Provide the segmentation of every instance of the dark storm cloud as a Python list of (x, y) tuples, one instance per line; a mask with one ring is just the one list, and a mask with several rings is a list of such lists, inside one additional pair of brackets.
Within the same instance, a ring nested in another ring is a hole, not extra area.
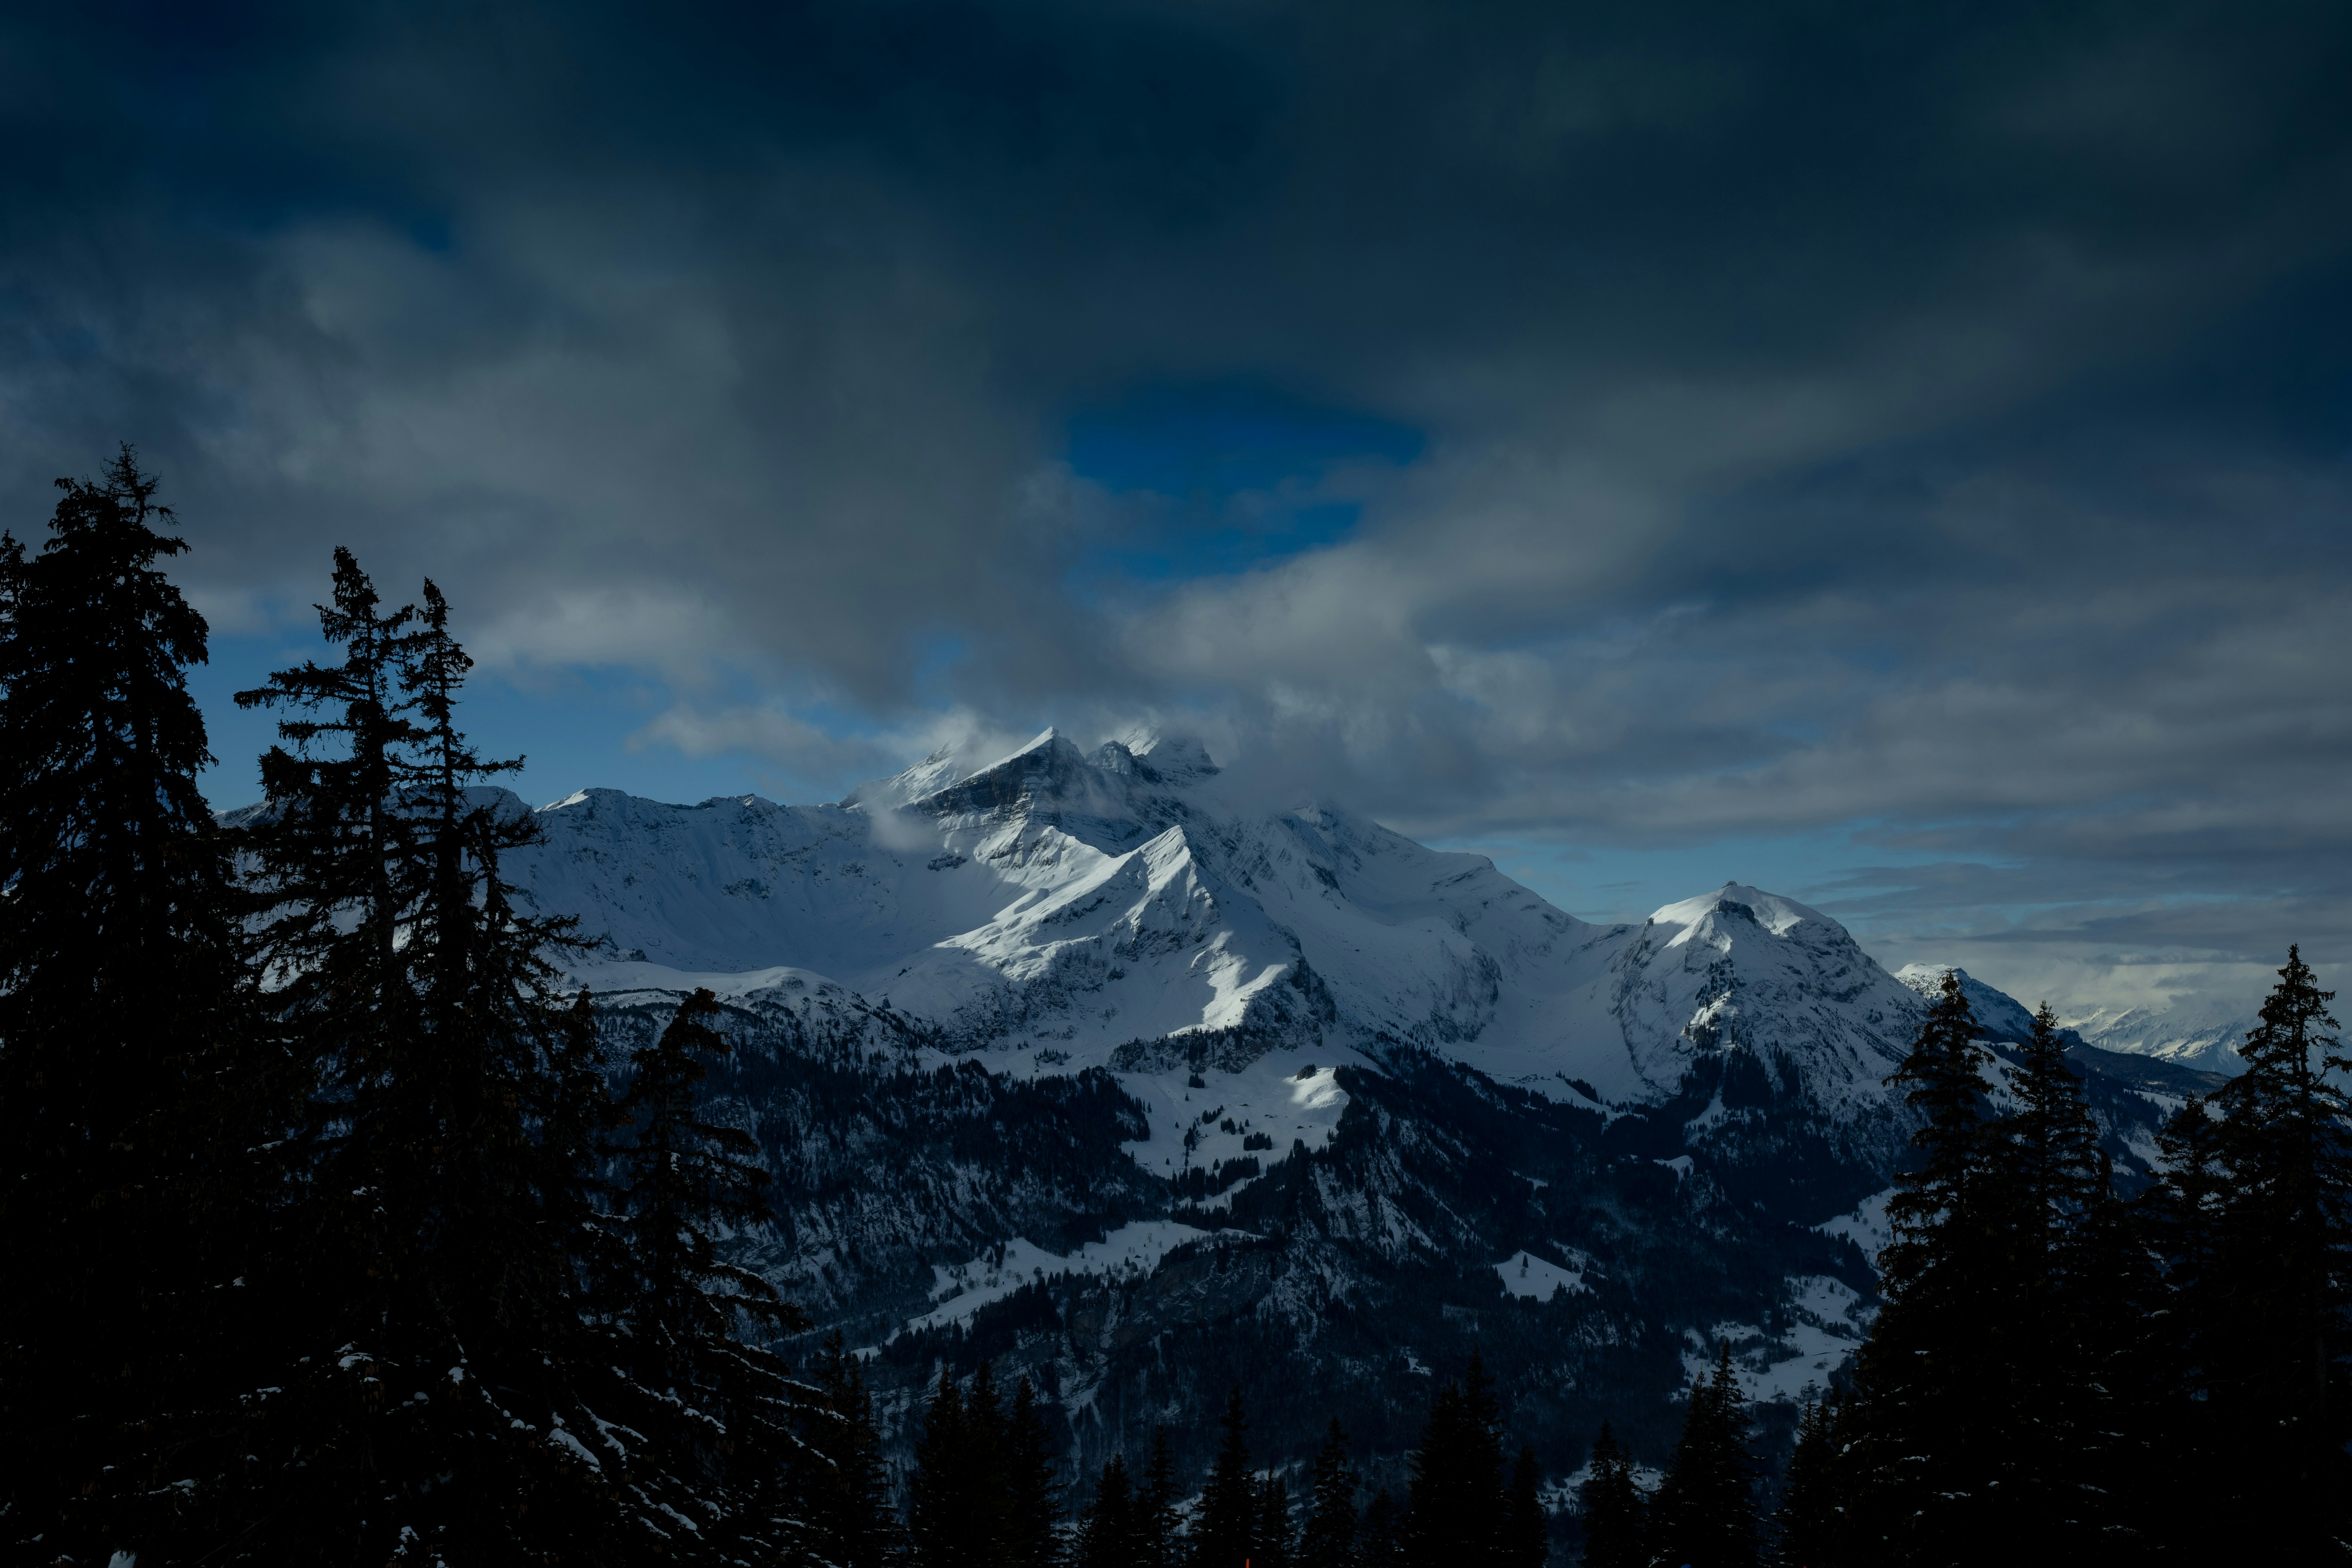
[[(2019, 941), (2077, 900), (2206, 898), (2303, 911), (2352, 881), (2346, 513), (2352, 441), (2352, 16), (2337, 6), (1285, 6), (1242, 4), (77, 10), (0, 22), (7, 201), (0, 220), (0, 497), (32, 516), (47, 481), (131, 436), (169, 476), (197, 544), (190, 577), (225, 625), (313, 596), (331, 542), (351, 540), (388, 580), (429, 571), (457, 587), (478, 649), (508, 667), (656, 666), (688, 696), (654, 731), (688, 746), (757, 746), (817, 769), (846, 763), (804, 713), (824, 701), (908, 736), (955, 714), (1053, 713), (1078, 730), (1151, 711), (1185, 718), (1274, 791), (1332, 790), (1414, 830), (1658, 844), (1857, 824), (1888, 848), (1975, 867), (2000, 888), (1945, 889), (1952, 929)], [(1189, 397), (1213, 427), (1231, 403), (1303, 429), (1292, 470), (1216, 479), (1206, 499), (1098, 464), (1082, 433)], [(782, 695), (731, 702), (728, 670)]]

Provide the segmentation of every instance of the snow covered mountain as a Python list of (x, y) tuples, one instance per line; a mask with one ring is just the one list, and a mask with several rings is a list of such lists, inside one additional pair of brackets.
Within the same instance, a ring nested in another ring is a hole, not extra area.
[(514, 867), (541, 908), (575, 912), (605, 946), (583, 976), (601, 990), (716, 982), (733, 994), (789, 985), (871, 998), (929, 1027), (941, 1050), (1049, 1051), (1074, 1067), (1108, 1063), (1121, 1046), (1197, 1036), (1230, 1058), (1274, 1041), (1377, 1055), (1400, 1045), (1438, 1050), (1503, 1081), (1615, 1102), (1671, 1095), (1696, 1059), (1744, 1048), (1801, 1076), (1817, 1096), (1869, 1101), (1907, 1040), (1916, 1003), (1833, 922), (1786, 899), (1736, 885), (1665, 908), (1642, 926), (1594, 926), (1561, 912), (1475, 855), (1438, 853), (1329, 804), (1266, 814), (1235, 804), (1198, 743), (1143, 733), (1085, 752), (1051, 730), (1012, 755), (969, 769), (945, 752), (833, 805), (794, 808), (748, 796), (677, 807), (592, 789), (542, 809), (549, 841)]
[[(588, 789), (539, 811), (547, 837), (509, 869), (541, 910), (576, 914), (598, 947), (578, 963), (618, 1053), (663, 1026), (683, 990), (706, 984), (725, 997), (737, 1049), (709, 1091), (766, 1150), (778, 1215), (735, 1246), (817, 1321), (877, 1351), (871, 1376), (888, 1419), (911, 1432), (922, 1388), (989, 1358), (1048, 1389), (1087, 1464), (1174, 1418), (1181, 1451), (1237, 1377), (1251, 1383), (1269, 1459), (1304, 1456), (1330, 1414), (1363, 1436), (1376, 1475), (1409, 1444), (1431, 1384), (1478, 1346), (1553, 1469), (1571, 1471), (1604, 1415), (1644, 1454), (1663, 1458), (1691, 1359), (1728, 1340), (1759, 1397), (1781, 1401), (1826, 1378), (1867, 1324), (1882, 1198), (1906, 1152), (1907, 1114), (1883, 1087), (1915, 1033), (1926, 1003), (1818, 910), (1734, 883), (1622, 926), (1576, 921), (1473, 855), (1437, 853), (1328, 802), (1270, 810), (1244, 797), (1195, 742), (1138, 732), (1086, 752), (1051, 730), (1012, 755), (978, 762), (944, 752), (830, 805), (795, 808), (746, 795), (684, 807)], [(2168, 1086), (2099, 1079), (2093, 1098), (2121, 1172), (2143, 1169)], [(2024, 1009), (1971, 981), (1989, 1037), (2021, 1037)]]
[(2213, 999), (2180, 998), (2164, 1005), (2095, 1011), (2069, 1023), (2087, 1042), (2108, 1050), (2137, 1055), (2232, 1078), (2244, 1069), (2237, 1049), (2259, 1021), (2253, 1014)]

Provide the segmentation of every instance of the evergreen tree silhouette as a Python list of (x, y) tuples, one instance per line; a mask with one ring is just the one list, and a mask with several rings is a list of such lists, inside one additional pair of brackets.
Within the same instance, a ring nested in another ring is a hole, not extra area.
[(1008, 1425), (995, 1392), (992, 1366), (983, 1362), (967, 1396), (945, 1369), (927, 1415), (911, 1485), (910, 1534), (916, 1560), (926, 1568), (1002, 1568), (1013, 1532), (1012, 1479), (1006, 1466)]
[[(569, 921), (526, 914), (501, 871), (501, 857), (539, 838), (534, 818), (483, 783), (520, 764), (482, 760), (456, 723), (469, 660), (450, 632), (447, 601), (428, 581), (423, 608), (386, 611), (352, 556), (337, 552), (333, 603), (320, 615), (343, 662), (280, 671), (239, 703), (290, 710), (263, 766), (268, 806), (247, 834), (261, 952), (278, 1015), (313, 1084), (297, 1148), (313, 1196), (294, 1212), (310, 1331), (254, 1445), (282, 1457), (254, 1477), (254, 1529), (222, 1549), (223, 1560), (283, 1560), (331, 1551), (489, 1552), (582, 1563), (730, 1560), (791, 1551), (797, 1530), (789, 1482), (797, 1393), (777, 1358), (740, 1336), (782, 1333), (800, 1321), (761, 1280), (717, 1258), (715, 1231), (763, 1215), (749, 1139), (700, 1115), (694, 1089), (726, 1042), (700, 1022), (713, 1005), (697, 997), (655, 1044), (635, 1054), (629, 1096), (611, 1101), (589, 999), (562, 1004), (551, 953), (575, 943)], [(608, 1184), (590, 1166), (625, 1123)]]
[(1246, 1438), (1247, 1424), (1240, 1385), (1234, 1384), (1221, 1420), (1222, 1440), (1201, 1498), (1192, 1538), (1192, 1562), (1198, 1568), (1241, 1568), (1255, 1552), (1258, 1502)]
[[(2172, 1456), (2171, 1463), (2153, 1467), (2143, 1501), (2156, 1508), (2182, 1550), (2212, 1557), (2226, 1551), (2233, 1531), (2222, 1521), (2239, 1518), (2235, 1486), (2226, 1480), (2239, 1460), (2235, 1446), (2222, 1438), (2221, 1423), (2214, 1419), (2209, 1378), (2227, 1372), (2235, 1331), (2227, 1299), (2232, 1283), (2224, 1271), (2223, 1226), (2231, 1177), (2222, 1158), (2221, 1121), (2208, 1100), (2191, 1096), (2157, 1134), (2162, 1176), (2143, 1194), (2132, 1215), (2132, 1234), (2160, 1260), (2163, 1277), (2149, 1315), (2147, 1338), (2149, 1386), (2137, 1436), (2158, 1453)], [(2230, 1504), (2185, 1518), (2167, 1481), (2173, 1477), (2197, 1479)]]
[(1049, 1439), (1030, 1380), (1024, 1375), (1017, 1385), (1006, 1425), (1005, 1468), (1008, 1485), (1009, 1524), (1004, 1556), (1008, 1568), (1049, 1568), (1062, 1557), (1060, 1485)]
[(1485, 1563), (1492, 1556), (1504, 1511), (1499, 1406), (1478, 1352), (1474, 1351), (1463, 1383), (1447, 1384), (1436, 1394), (1421, 1444), (1411, 1458), (1412, 1489), (1405, 1531), (1412, 1552), (1424, 1558), (1447, 1553), (1458, 1561)]
[(1649, 1536), (1646, 1499), (1634, 1479), (1630, 1454), (1616, 1439), (1605, 1420), (1592, 1447), (1587, 1480), (1580, 1484), (1579, 1500), (1585, 1540), (1582, 1562), (1586, 1568), (1645, 1568), (1650, 1560), (1646, 1543)]
[(212, 760), (184, 671), (206, 658), (207, 627), (158, 566), (187, 547), (127, 445), (96, 481), (61, 479), (48, 538), (29, 559), (15, 538), (0, 534), (0, 1245), (13, 1263), (0, 1300), (0, 1423), (7, 1476), (0, 1532), (13, 1560), (103, 1560), (129, 1542), (158, 1556), (186, 1542), (193, 1556), (218, 1540), (225, 1472), (241, 1466), (244, 1449), (221, 1428), (256, 1383), (255, 1349), (273, 1338), (278, 1300), (262, 1268), (261, 1208), (271, 1199), (273, 1165), (257, 1154), (292, 1118), (252, 998), (230, 899), (230, 863), (195, 778)]
[(1651, 1510), (1650, 1550), (1654, 1558), (1696, 1568), (1755, 1568), (1759, 1556), (1754, 1465), (1747, 1447), (1749, 1421), (1727, 1342), (1722, 1347), (1711, 1378), (1704, 1373), (1695, 1380), (1688, 1401), (1683, 1435)]
[(1249, 1560), (1255, 1568), (1291, 1568), (1295, 1548), (1295, 1532), (1287, 1481), (1279, 1472), (1267, 1471), (1257, 1485), (1257, 1514), (1253, 1554)]
[(1297, 1550), (1298, 1568), (1355, 1568), (1359, 1519), (1357, 1505), (1358, 1479), (1349, 1462), (1349, 1439), (1335, 1415), (1311, 1468), (1308, 1512)]
[(1835, 1395), (1832, 1394), (1805, 1404), (1801, 1411), (1794, 1448), (1773, 1522), (1776, 1540), (1772, 1561), (1780, 1568), (1835, 1568), (1843, 1561), (1841, 1551), (1841, 1483)]
[(2222, 1328), (2206, 1337), (2199, 1379), (2211, 1428), (2205, 1448), (2223, 1460), (2220, 1479), (2244, 1515), (2268, 1520), (2282, 1552), (2327, 1552), (2352, 1519), (2352, 1479), (2341, 1445), (2351, 1431), (2334, 1397), (2352, 1256), (2352, 1104), (2328, 1071), (2350, 1071), (2327, 1007), (2335, 994), (2321, 990), (2297, 946), (2294, 947), (2240, 1052), (2245, 1069), (2211, 1097), (2221, 1113), (2214, 1141), (2228, 1180), (2221, 1195), (2207, 1310)]
[(1985, 1115), (1988, 1053), (1956, 973), (1948, 971), (1905, 1062), (1888, 1080), (1923, 1121), (1910, 1140), (1923, 1164), (1900, 1175), (1886, 1211), (1894, 1237), (1878, 1257), (1885, 1304), (1858, 1358), (1849, 1464), (1853, 1481), (1851, 1552), (1866, 1558), (1972, 1561), (1994, 1550), (1999, 1483), (2013, 1474), (2013, 1396), (2001, 1335), (2001, 1315), (2011, 1303), (2009, 1244), (1994, 1159), (1997, 1143)]
[(739, 1129), (708, 1120), (696, 1090), (732, 1046), (711, 1024), (721, 1010), (712, 992), (698, 988), (687, 998), (656, 1040), (630, 1055), (633, 1078), (618, 1109), (626, 1135), (614, 1152), (618, 1173), (610, 1218), (623, 1274), (607, 1287), (605, 1317), (615, 1361), (630, 1380), (635, 1425), (662, 1434), (674, 1475), (689, 1500), (663, 1500), (698, 1522), (701, 1538), (740, 1553), (774, 1555), (793, 1549), (803, 1530), (791, 1501), (788, 1473), (803, 1457), (798, 1433), (813, 1403), (777, 1356), (755, 1342), (805, 1329), (807, 1321), (759, 1275), (719, 1258), (716, 1236), (767, 1218), (756, 1143)]
[(1165, 1426), (1156, 1426), (1143, 1489), (1138, 1504), (1137, 1560), (1141, 1568), (1171, 1568), (1183, 1557), (1178, 1507), (1180, 1493), (1172, 1454)]
[(1083, 1514), (1077, 1537), (1076, 1558), (1077, 1568), (1134, 1568), (1141, 1559), (1137, 1501), (1123, 1456), (1115, 1453), (1103, 1466), (1094, 1496)]
[(1514, 1464), (1496, 1559), (1507, 1568), (1541, 1568), (1549, 1556), (1549, 1521), (1539, 1494), (1541, 1472), (1532, 1447), (1523, 1447)]
[(810, 1373), (818, 1394), (802, 1413), (799, 1498), (809, 1554), (837, 1568), (882, 1568), (895, 1561), (901, 1542), (890, 1503), (889, 1476), (859, 1359), (846, 1352), (843, 1335), (837, 1329), (827, 1340)]
[(1363, 1515), (1360, 1533), (1360, 1561), (1364, 1568), (1401, 1568), (1411, 1560), (1405, 1538), (1404, 1521), (1390, 1491), (1384, 1488), (1376, 1490)]
[(1988, 1176), (1999, 1251), (1987, 1262), (1996, 1272), (1979, 1282), (1982, 1295), (2000, 1303), (1979, 1330), (1985, 1341), (1976, 1399), (2010, 1435), (1996, 1491), (1989, 1487), (1980, 1507), (2062, 1551), (2095, 1552), (2113, 1541), (2107, 1500), (2120, 1478), (2115, 1454), (2119, 1417), (2110, 1384), (2100, 1381), (2104, 1343), (2118, 1331), (2117, 1256), (2095, 1256), (2087, 1231), (2112, 1202), (2105, 1161), (2081, 1079), (2069, 1068), (2054, 1016), (2044, 1002), (2009, 1085), (2017, 1109), (1992, 1129)]

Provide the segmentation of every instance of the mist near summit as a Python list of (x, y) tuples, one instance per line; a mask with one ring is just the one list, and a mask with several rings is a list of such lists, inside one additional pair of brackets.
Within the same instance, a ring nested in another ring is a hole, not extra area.
[(194, 546), (175, 574), (213, 622), (214, 805), (247, 804), (264, 731), (226, 700), (312, 637), (331, 547), (351, 544), (390, 595), (430, 574), (457, 605), (486, 747), (531, 755), (528, 789), (827, 800), (940, 750), (1003, 755), (1050, 724), (1088, 748), (1139, 723), (1199, 735), (1232, 789), (1276, 810), (1328, 799), (1437, 847), (1472, 849), (1579, 917), (1621, 920), (1736, 878), (1834, 915), (1889, 966), (1929, 957), (2081, 1012), (2248, 1003), (2294, 941), (2326, 975), (2352, 956), (2349, 500), (2352, 496), (2352, 21), (2338, 7), (1979, 8), (1843, 23), (1739, 7), (902, 5), (629, 12), (592, 5), (464, 14), (226, 6), (132, 26), (103, 5), (0, 17), (9, 145), (0, 256), (0, 503), (21, 536), (48, 511), (51, 482), (134, 442)]

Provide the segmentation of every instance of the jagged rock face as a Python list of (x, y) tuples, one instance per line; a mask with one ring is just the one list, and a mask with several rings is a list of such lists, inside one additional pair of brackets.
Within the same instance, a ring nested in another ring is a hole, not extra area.
[[(1187, 1451), (1235, 1378), (1250, 1384), (1263, 1458), (1302, 1458), (1336, 1413), (1381, 1475), (1412, 1442), (1431, 1389), (1479, 1347), (1549, 1468), (1572, 1471), (1602, 1415), (1662, 1460), (1690, 1364), (1728, 1338), (1760, 1396), (1780, 1400), (1826, 1376), (1867, 1323), (1872, 1205), (1906, 1155), (1906, 1113), (1886, 1089), (1927, 1005), (1818, 910), (1734, 883), (1617, 927), (1576, 921), (1474, 856), (1438, 853), (1325, 802), (1269, 813), (1235, 797), (1198, 744), (1140, 735), (1086, 752), (1052, 731), (1013, 755), (975, 768), (945, 752), (828, 805), (789, 807), (746, 796), (680, 807), (587, 790), (541, 811), (548, 839), (509, 868), (542, 911), (576, 913), (602, 947), (583, 964), (618, 1060), (698, 984), (725, 997), (738, 1055), (708, 1086), (714, 1108), (758, 1138), (774, 1174), (775, 1219), (731, 1244), (828, 1329), (877, 1351), (873, 1380), (902, 1438), (938, 1373), (992, 1358), (1052, 1393), (1076, 1452), (1091, 1463), (1170, 1420)], [(2094, 1097), (2121, 1170), (2143, 1166), (2160, 1100), (2110, 1082)], [(1994, 1039), (2022, 1035), (2023, 1009), (1983, 986), (1970, 991)]]

